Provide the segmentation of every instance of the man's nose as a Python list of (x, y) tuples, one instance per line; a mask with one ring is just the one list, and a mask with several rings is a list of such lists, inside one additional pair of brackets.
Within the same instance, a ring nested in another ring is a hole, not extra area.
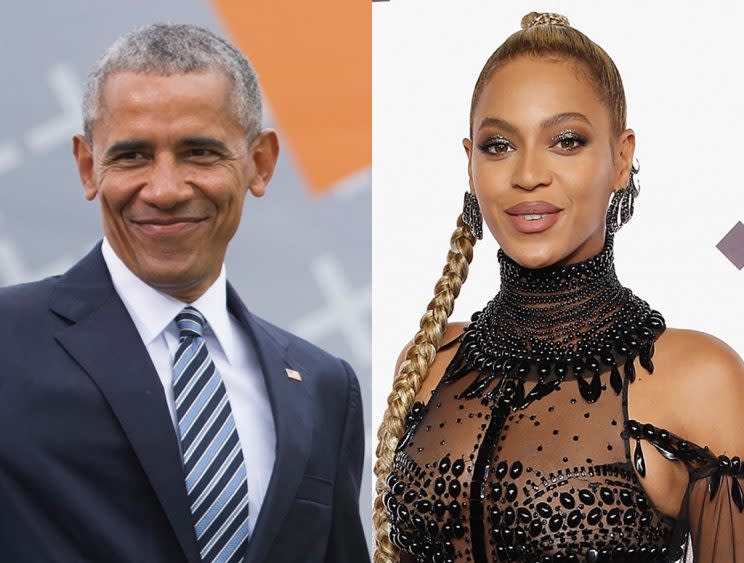
[(168, 154), (160, 154), (155, 157), (152, 166), (149, 180), (140, 192), (140, 198), (151, 205), (163, 209), (169, 209), (189, 199), (192, 195), (193, 189), (187, 182), (174, 157)]

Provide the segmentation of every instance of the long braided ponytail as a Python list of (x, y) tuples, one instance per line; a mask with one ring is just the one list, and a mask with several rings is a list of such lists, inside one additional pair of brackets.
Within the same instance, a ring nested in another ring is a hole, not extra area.
[(376, 496), (373, 509), (376, 548), (373, 563), (392, 563), (398, 560), (396, 550), (389, 538), (389, 525), (382, 499), (385, 489), (385, 479), (391, 470), (396, 446), (405, 429), (405, 420), (440, 345), (457, 297), (466, 278), (472, 258), (475, 239), (460, 215), (450, 241), (450, 248), (442, 275), (435, 286), (434, 296), (420, 322), (420, 327), (394, 379), (392, 389), (378, 434), (377, 460), (374, 469), (376, 477)]

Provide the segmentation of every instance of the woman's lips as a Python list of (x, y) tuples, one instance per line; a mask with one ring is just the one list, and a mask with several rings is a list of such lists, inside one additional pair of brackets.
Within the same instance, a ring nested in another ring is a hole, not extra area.
[(506, 209), (507, 216), (517, 230), (523, 233), (539, 233), (544, 231), (551, 227), (557, 220), (562, 210), (554, 205), (544, 201), (537, 201), (535, 202), (524, 202)]
[(548, 229), (557, 221), (561, 211), (558, 212), (538, 214), (513, 215), (508, 213), (507, 216), (517, 230), (523, 233), (539, 233)]
[(513, 215), (535, 214), (554, 213), (561, 211), (562, 209), (546, 201), (525, 201), (506, 209), (506, 213)]

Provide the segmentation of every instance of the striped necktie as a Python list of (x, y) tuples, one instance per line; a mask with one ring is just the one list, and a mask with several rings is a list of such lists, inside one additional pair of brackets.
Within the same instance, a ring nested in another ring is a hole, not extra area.
[(243, 456), (230, 405), (223, 383), (208, 352), (203, 335), (205, 319), (196, 308), (186, 306), (175, 318), (180, 331), (178, 347), (174, 358), (173, 377), (174, 394), (188, 496), (194, 520), (198, 547), (203, 562), (241, 562), (248, 538), (248, 500), (246, 474)]

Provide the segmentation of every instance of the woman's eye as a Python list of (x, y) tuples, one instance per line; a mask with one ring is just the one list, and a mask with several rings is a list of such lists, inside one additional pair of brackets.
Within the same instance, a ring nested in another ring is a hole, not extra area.
[(556, 146), (560, 149), (569, 152), (573, 151), (586, 144), (586, 140), (583, 136), (572, 134), (560, 136), (555, 140), (554, 146)]
[(484, 152), (489, 154), (500, 155), (505, 154), (513, 150), (510, 144), (507, 140), (494, 138), (495, 139), (490, 139), (484, 142), (480, 145), (480, 149)]
[(579, 143), (577, 139), (563, 139), (559, 141), (560, 147), (564, 149), (573, 149), (578, 147)]

